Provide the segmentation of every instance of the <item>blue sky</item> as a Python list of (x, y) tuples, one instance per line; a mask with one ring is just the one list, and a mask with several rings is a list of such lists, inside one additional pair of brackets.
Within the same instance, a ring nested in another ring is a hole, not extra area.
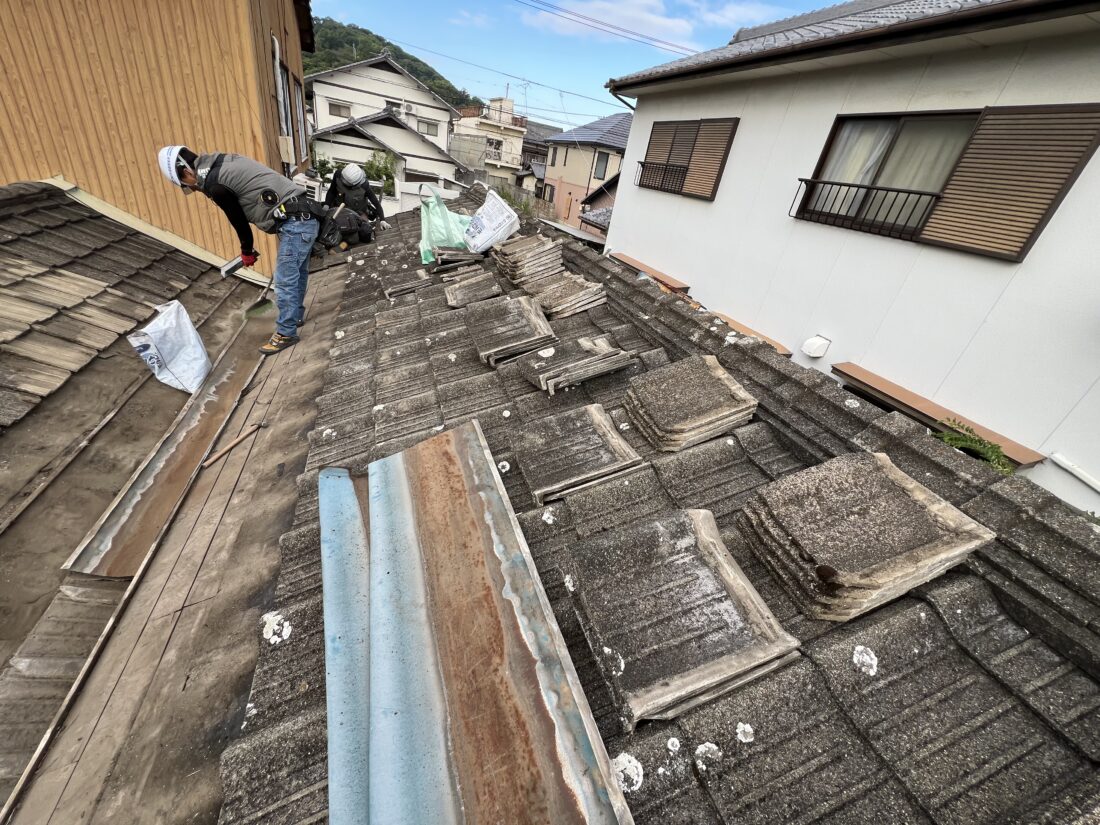
[[(506, 0), (451, 2), (432, 0), (378, 3), (349, 0), (312, 0), (313, 13), (362, 26), (394, 42), (429, 63), (452, 82), (485, 99), (510, 93), (520, 111), (526, 107), (529, 117), (568, 128), (625, 109), (602, 88), (607, 79), (676, 59), (679, 54), (602, 33), (532, 7), (527, 0)], [(830, 4), (829, 0), (778, 0), (771, 2), (704, 0), (550, 0), (554, 5), (690, 49), (703, 50), (724, 45), (738, 28), (767, 22)], [(591, 98), (577, 97), (513, 79), (451, 59), (456, 58)]]

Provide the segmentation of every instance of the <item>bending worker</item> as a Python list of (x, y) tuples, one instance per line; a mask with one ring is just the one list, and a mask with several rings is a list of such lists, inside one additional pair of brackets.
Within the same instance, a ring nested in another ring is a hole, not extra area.
[(266, 355), (276, 353), (298, 342), (297, 328), (304, 323), (304, 298), (308, 282), (308, 268), (311, 249), (319, 230), (319, 222), (314, 212), (315, 205), (305, 194), (304, 188), (257, 161), (232, 153), (197, 154), (184, 146), (168, 146), (161, 149), (158, 156), (160, 168), (165, 177), (188, 194), (197, 190), (215, 202), (226, 215), (239, 237), (243, 265), (252, 266), (257, 260), (251, 224), (266, 233), (278, 235), (278, 253), (273, 280), (278, 317), (274, 334), (259, 350)]
[[(389, 229), (390, 225), (386, 221), (381, 203), (371, 188), (364, 171), (358, 164), (348, 163), (334, 176), (325, 199), (325, 206), (334, 207), (344, 203), (346, 209), (350, 210), (360, 216), (369, 224), (378, 221), (382, 230)], [(359, 228), (359, 241), (366, 243), (371, 241), (371, 233), (369, 228)]]

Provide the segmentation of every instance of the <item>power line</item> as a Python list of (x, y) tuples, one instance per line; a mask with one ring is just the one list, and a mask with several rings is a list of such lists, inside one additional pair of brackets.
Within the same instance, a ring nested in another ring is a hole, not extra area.
[(562, 14), (522, 0), (515, 0), (520, 4), (539, 11), (545, 14), (555, 16), (579, 26), (584, 26), (602, 33), (614, 36), (684, 57), (689, 54), (675, 49), (608, 29)]
[(628, 107), (614, 102), (600, 99), (541, 83), (532, 80), (478, 64), (459, 58), (399, 40), (392, 40), (392, 42), (398, 43), (404, 46), (478, 68), (487, 71), (547, 89), (596, 102), (602, 104), (627, 109)]
[[(649, 45), (660, 47), (665, 46), (670, 47), (665, 51), (679, 51), (688, 55), (698, 53), (694, 49), (647, 35), (615, 24), (540, 0), (532, 0), (528, 2), (524, 0), (516, 0), (522, 4), (530, 6), (532, 2), (544, 8), (546, 12), (561, 17), (568, 14), (567, 19), (576, 18), (573, 22), (583, 25), (582, 20), (596, 25), (589, 28), (604, 27), (597, 30), (612, 34), (620, 31), (624, 35), (632, 35), (626, 39), (642, 38)], [(616, 31), (605, 31), (611, 29)]]

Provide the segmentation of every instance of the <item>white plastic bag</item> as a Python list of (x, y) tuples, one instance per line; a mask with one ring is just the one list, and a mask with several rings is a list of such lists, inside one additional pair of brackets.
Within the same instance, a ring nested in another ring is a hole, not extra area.
[(466, 244), (471, 251), (478, 253), (484, 252), (492, 246), (505, 240), (518, 230), (520, 226), (519, 217), (503, 199), (495, 192), (490, 189), (482, 206), (477, 210), (465, 232)]
[(142, 329), (127, 336), (130, 343), (151, 369), (157, 379), (175, 388), (194, 393), (202, 384), (211, 368), (211, 363), (201, 339), (182, 304), (174, 300), (156, 307), (158, 315)]

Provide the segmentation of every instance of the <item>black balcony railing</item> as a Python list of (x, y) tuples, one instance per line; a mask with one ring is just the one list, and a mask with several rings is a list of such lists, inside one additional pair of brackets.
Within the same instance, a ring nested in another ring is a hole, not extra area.
[(937, 192), (800, 178), (800, 183), (789, 212), (792, 217), (902, 239), (912, 239), (921, 231), (936, 201), (942, 196)]
[(678, 193), (682, 192), (687, 172), (687, 166), (655, 163), (640, 161), (635, 182), (636, 186), (662, 191)]

